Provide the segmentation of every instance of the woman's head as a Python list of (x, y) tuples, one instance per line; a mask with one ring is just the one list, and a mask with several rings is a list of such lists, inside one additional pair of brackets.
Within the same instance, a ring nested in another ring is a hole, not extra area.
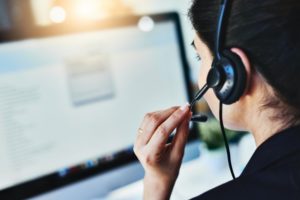
[[(300, 63), (298, 59), (300, 55), (300, 4), (299, 0), (254, 0), (250, 1), (244, 0), (234, 0), (229, 7), (229, 12), (225, 21), (224, 42), (223, 47), (228, 48), (236, 47), (233, 51), (241, 57), (246, 66), (248, 75), (257, 74), (251, 78), (251, 81), (261, 81), (264, 91), (260, 97), (261, 107), (262, 111), (271, 110), (275, 111), (271, 117), (288, 126), (299, 123), (300, 121), (300, 89), (297, 88), (300, 84)], [(203, 60), (203, 69), (200, 76), (199, 86), (203, 84), (204, 77), (207, 73), (212, 61), (218, 17), (220, 0), (194, 0), (189, 14), (197, 35), (195, 42), (198, 50)], [(216, 110), (217, 100), (210, 91), (206, 96), (212, 110)], [(237, 114), (232, 120), (236, 120)], [(233, 115), (233, 111), (229, 114)]]

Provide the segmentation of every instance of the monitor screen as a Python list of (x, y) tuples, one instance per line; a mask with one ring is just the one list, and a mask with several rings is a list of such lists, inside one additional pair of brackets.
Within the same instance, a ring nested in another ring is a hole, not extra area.
[[(103, 28), (52, 34), (39, 35), (11, 40), (0, 45), (0, 190), (6, 190), (54, 175), (58, 178), (68, 177), (89, 169), (105, 166), (109, 169), (109, 164), (121, 159), (126, 162), (132, 157), (132, 146), (136, 136), (138, 127), (145, 113), (183, 104), (189, 100), (187, 80), (187, 68), (181, 44), (177, 18), (164, 18), (149, 17), (133, 17), (130, 23)], [(109, 23), (114, 25), (114, 20)]]

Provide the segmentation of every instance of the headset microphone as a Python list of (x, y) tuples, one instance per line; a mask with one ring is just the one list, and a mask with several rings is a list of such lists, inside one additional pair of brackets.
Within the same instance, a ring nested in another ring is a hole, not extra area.
[(199, 101), (207, 91), (209, 88), (207, 84), (205, 84), (199, 91), (195, 96), (193, 100), (190, 104), (190, 107), (193, 107), (197, 101)]
[(192, 116), (191, 121), (194, 122), (200, 122), (198, 123), (202, 122), (206, 122), (208, 119), (209, 118), (205, 115), (200, 114)]
[[(223, 83), (221, 75), (219, 71), (214, 68), (212, 68), (209, 72), (206, 83), (197, 93), (192, 101), (191, 101), (190, 105), (191, 109), (196, 103), (196, 102), (200, 100), (210, 88), (215, 88), (219, 86), (219, 85)], [(202, 114), (198, 115), (196, 115), (192, 116), (191, 121), (196, 122), (206, 122), (208, 118), (208, 117)]]

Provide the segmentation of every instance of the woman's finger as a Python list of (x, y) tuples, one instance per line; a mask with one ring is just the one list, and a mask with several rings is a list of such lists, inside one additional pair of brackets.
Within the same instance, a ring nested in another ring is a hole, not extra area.
[(188, 138), (189, 132), (189, 121), (191, 117), (192, 114), (190, 113), (188, 118), (183, 122), (180, 125), (177, 129), (176, 134), (172, 142), (172, 150), (171, 157), (182, 159), (182, 157), (184, 153), (184, 149)]
[(174, 129), (178, 127), (182, 121), (186, 118), (190, 110), (188, 105), (186, 105), (178, 109), (168, 118), (158, 127), (148, 143), (149, 147), (153, 152), (153, 155), (158, 155), (165, 147), (167, 141), (170, 135), (174, 130)]
[(152, 136), (154, 132), (160, 124), (164, 122), (168, 117), (178, 109), (178, 107), (173, 107), (166, 110), (146, 114), (142, 123), (140, 127), (139, 132), (137, 136), (136, 143), (137, 146), (142, 146), (146, 145)]

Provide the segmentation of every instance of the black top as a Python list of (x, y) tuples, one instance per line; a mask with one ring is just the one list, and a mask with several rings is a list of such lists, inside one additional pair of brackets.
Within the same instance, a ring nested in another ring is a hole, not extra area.
[(297, 127), (290, 128), (280, 132), (271, 137), (257, 148), (241, 175), (235, 180), (230, 181), (211, 190), (197, 197), (193, 198), (195, 200), (215, 200), (219, 199), (240, 200), (256, 200), (263, 199), (280, 200), (284, 199), (293, 200), (300, 200), (300, 126), (295, 126)]

